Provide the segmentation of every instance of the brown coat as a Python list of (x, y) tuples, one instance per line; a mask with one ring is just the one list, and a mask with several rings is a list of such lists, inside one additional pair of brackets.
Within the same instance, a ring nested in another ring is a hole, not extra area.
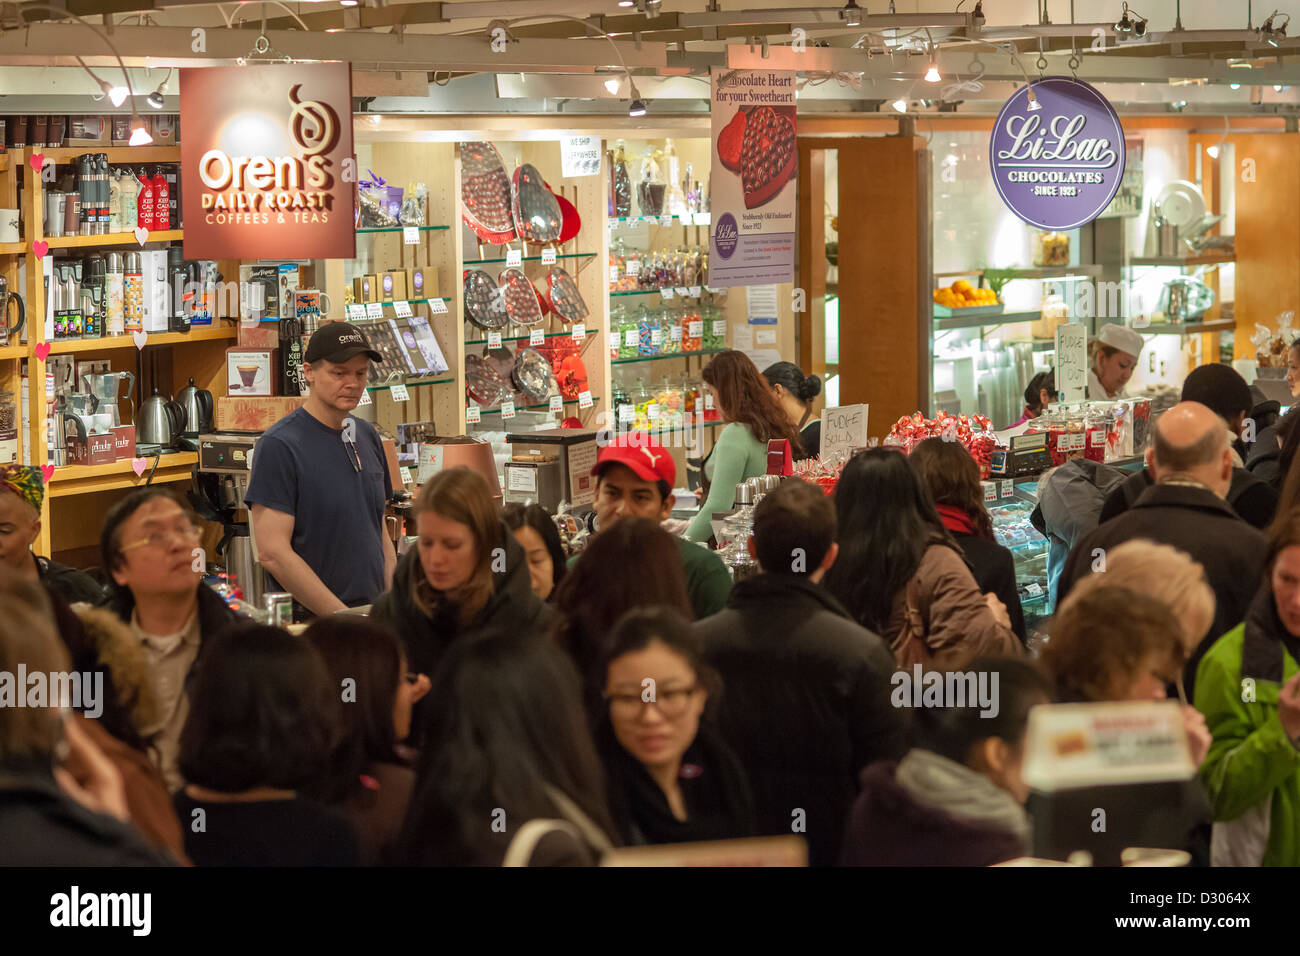
[[(896, 597), (887, 630), (882, 635), (888, 645), (894, 648), (903, 634), (910, 610), (913, 629), (922, 636), (927, 654), (926, 666), (943, 670), (959, 669), (979, 655), (1021, 656), (1024, 648), (1011, 629), (998, 623), (979, 589), (969, 568), (957, 550), (945, 544), (932, 544), (925, 551), (920, 564), (907, 589)], [(910, 665), (912, 661), (895, 648), (897, 663)], [(915, 606), (909, 609), (907, 592), (914, 594)]]
[[(83, 725), (123, 777), (131, 822), (149, 842), (172, 853), (179, 861), (185, 861), (183, 832), (160, 772), (148, 754), (113, 736), (96, 720), (84, 719)], [(128, 708), (137, 727), (154, 720), (157, 702), (146, 658), (129, 627), (108, 611), (78, 605), (73, 608), (83, 629), (86, 644), (94, 650), (98, 664), (105, 668), (115, 694)]]

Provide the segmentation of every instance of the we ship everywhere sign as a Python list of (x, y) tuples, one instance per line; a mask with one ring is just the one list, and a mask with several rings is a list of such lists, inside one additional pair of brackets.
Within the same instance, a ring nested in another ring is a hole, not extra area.
[(1092, 221), (1106, 209), (1120, 188), (1125, 166), (1125, 136), (1117, 113), (1096, 88), (1071, 77), (1048, 77), (1021, 88), (1004, 104), (997, 118), (990, 141), (990, 164), (995, 186), (1008, 208), (1029, 225), (1048, 231), (1069, 231)]

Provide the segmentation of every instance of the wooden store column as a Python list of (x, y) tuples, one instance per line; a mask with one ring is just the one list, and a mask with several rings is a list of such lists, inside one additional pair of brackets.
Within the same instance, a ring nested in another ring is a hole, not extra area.
[[(930, 157), (923, 138), (911, 135), (847, 137), (801, 137), (799, 141), (799, 265), (797, 286), (807, 290), (810, 302), (824, 292), (826, 269), (824, 223), (820, 212), (825, 194), (823, 150), (838, 150), (839, 371), (841, 404), (869, 403), (869, 434), (883, 438), (898, 417), (927, 409), (930, 389)], [(814, 368), (812, 311), (801, 313), (799, 364), (806, 370)]]

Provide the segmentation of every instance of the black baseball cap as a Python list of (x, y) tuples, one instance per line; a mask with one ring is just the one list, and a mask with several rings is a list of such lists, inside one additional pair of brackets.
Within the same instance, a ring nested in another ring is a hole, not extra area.
[(310, 364), (323, 359), (332, 363), (341, 364), (359, 355), (367, 355), (372, 361), (379, 362), (383, 361), (382, 354), (371, 348), (364, 334), (358, 327), (344, 321), (334, 321), (323, 324), (310, 338), (303, 361)]

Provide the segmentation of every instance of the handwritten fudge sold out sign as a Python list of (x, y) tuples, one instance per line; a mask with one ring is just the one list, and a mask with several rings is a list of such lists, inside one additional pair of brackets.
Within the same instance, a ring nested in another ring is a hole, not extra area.
[(1029, 86), (1020, 88), (1001, 108), (990, 141), (990, 164), (996, 187), (1006, 205), (1024, 221), (1043, 230), (1062, 231), (1077, 228), (1095, 219), (1110, 203), (1120, 187), (1125, 165), (1124, 133), (1118, 116), (1106, 99), (1091, 85), (1070, 77), (1048, 77), (1031, 84), (1039, 109), (1030, 109)]

